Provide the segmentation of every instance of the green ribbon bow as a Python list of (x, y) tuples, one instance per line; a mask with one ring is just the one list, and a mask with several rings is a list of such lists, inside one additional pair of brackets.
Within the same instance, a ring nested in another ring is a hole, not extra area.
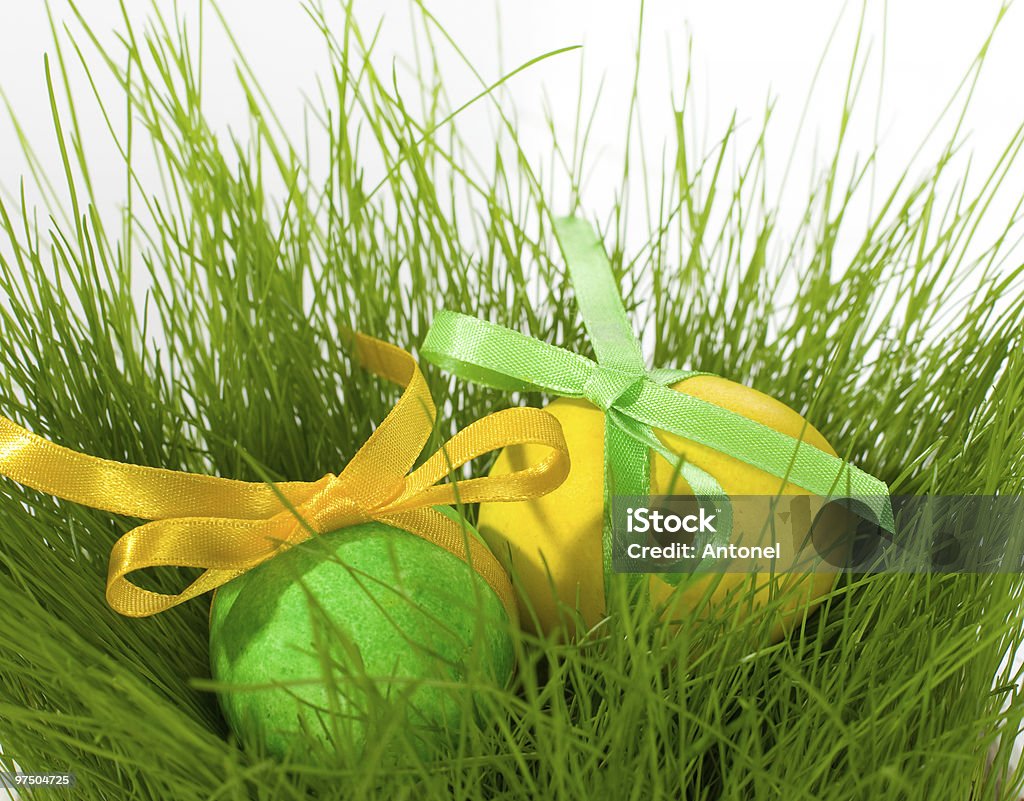
[(670, 385), (701, 372), (648, 369), (630, 324), (608, 260), (593, 228), (581, 219), (565, 218), (555, 221), (555, 233), (566, 261), (577, 304), (596, 354), (596, 361), (479, 319), (444, 310), (434, 320), (420, 351), (427, 360), (469, 381), (508, 391), (539, 391), (558, 396), (587, 399), (605, 412), (603, 556), (607, 583), (612, 563), (612, 497), (650, 495), (650, 448), (674, 465), (697, 499), (718, 509), (719, 537), (727, 540), (731, 527), (731, 507), (724, 491), (714, 477), (670, 452), (652, 431), (656, 428), (712, 448), (827, 499), (856, 498), (882, 528), (893, 532), (893, 516), (887, 484), (854, 466), (811, 445), (711, 403), (671, 389)]

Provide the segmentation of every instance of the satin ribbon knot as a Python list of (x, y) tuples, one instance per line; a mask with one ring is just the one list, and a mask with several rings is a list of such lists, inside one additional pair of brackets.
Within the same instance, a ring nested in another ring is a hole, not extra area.
[(296, 509), (296, 528), (301, 528), (305, 524), (317, 534), (322, 534), (373, 520), (375, 510), (387, 505), (388, 502), (398, 495), (397, 489), (387, 498), (370, 508), (356, 499), (345, 494), (345, 483), (339, 475), (327, 482), (325, 488), (307, 502)]
[[(460, 431), (416, 469), (412, 469), (434, 431), (436, 410), (422, 373), (409, 352), (358, 333), (352, 339), (362, 366), (405, 389), (400, 399), (339, 475), (327, 475), (314, 482), (253, 483), (113, 462), (81, 454), (40, 438), (0, 415), (0, 473), (30, 488), (104, 511), (151, 521), (132, 529), (114, 544), (110, 554), (106, 598), (113, 609), (129, 617), (154, 615), (218, 587), (289, 548), (313, 537), (372, 520), (400, 528), (443, 548), (464, 561), (490, 585), (512, 615), (516, 606), (508, 576), (486, 546), (468, 531), (455, 511), (441, 512), (446, 506), (491, 501), (520, 501), (552, 491), (563, 481), (569, 470), (568, 453), (559, 422), (546, 411), (527, 408), (508, 409), (485, 417)], [(452, 480), (463, 466), (484, 454), (515, 444), (539, 444), (549, 451), (543, 458), (508, 475)], [(130, 575), (159, 566), (199, 568), (204, 572), (179, 594), (152, 592), (129, 580)]]
[(582, 396), (602, 410), (606, 412), (621, 402), (628, 393), (639, 393), (641, 382), (647, 379), (646, 373), (631, 371), (625, 371), (596, 364), (591, 375), (586, 380), (582, 388)]

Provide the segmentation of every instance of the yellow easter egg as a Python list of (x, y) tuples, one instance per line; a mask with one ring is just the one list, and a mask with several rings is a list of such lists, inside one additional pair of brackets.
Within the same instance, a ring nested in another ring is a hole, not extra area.
[[(558, 398), (546, 408), (561, 422), (571, 458), (571, 470), (565, 482), (552, 493), (526, 502), (481, 504), (478, 530), (516, 578), (522, 623), (533, 629), (533, 615), (541, 632), (556, 630), (567, 613), (578, 613), (589, 628), (606, 614), (602, 549), (604, 413), (586, 400)], [(715, 404), (835, 455), (829, 443), (799, 413), (759, 391), (719, 377), (697, 375), (675, 384), (675, 390)], [(695, 442), (659, 431), (655, 432), (670, 450), (714, 477), (729, 496), (810, 495), (807, 491), (739, 460)], [(679, 621), (705, 601), (711, 605), (722, 603), (733, 592), (753, 593), (753, 599), (744, 598), (750, 608), (762, 607), (772, 594), (767, 575), (728, 573), (691, 578), (677, 590), (655, 573), (648, 578), (653, 602), (666, 605), (666, 617)], [(835, 573), (794, 572), (782, 579), (776, 578), (774, 593), (782, 587), (786, 594), (772, 622), (772, 635), (777, 639), (794, 620), (834, 586)], [(491, 475), (499, 475), (523, 468), (543, 455), (536, 445), (506, 447), (496, 462)], [(687, 490), (664, 458), (652, 456), (651, 494), (685, 494)], [(798, 558), (808, 537), (807, 528), (791, 531), (791, 541), (782, 551)], [(718, 582), (707, 600), (708, 581)], [(821, 510), (820, 501), (813, 499), (814, 511)]]

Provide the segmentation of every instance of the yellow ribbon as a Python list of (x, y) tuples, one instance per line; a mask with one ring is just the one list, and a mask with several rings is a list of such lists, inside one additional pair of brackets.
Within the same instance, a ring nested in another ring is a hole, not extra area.
[[(311, 537), (363, 522), (376, 521), (395, 526), (438, 545), (468, 563), (487, 582), (511, 611), (515, 606), (509, 579), (491, 552), (458, 523), (431, 507), (463, 502), (517, 501), (545, 494), (560, 485), (568, 473), (569, 457), (559, 422), (547, 412), (531, 408), (513, 408), (491, 414), (459, 432), (417, 469), (409, 473), (432, 433), (436, 411), (425, 380), (412, 356), (398, 347), (358, 333), (353, 338), (363, 367), (406, 388), (397, 404), (339, 475), (328, 475), (315, 482), (253, 483), (119, 463), (84, 455), (44, 440), (0, 415), (0, 473), (27, 487), (107, 512), (153, 521), (131, 530), (115, 544), (110, 557), (106, 597), (113, 610), (130, 617), (150, 616), (219, 587), (284, 550)], [(552, 451), (543, 460), (510, 475), (441, 482), (476, 457), (512, 444), (540, 444)], [(204, 572), (180, 594), (170, 595), (147, 591), (126, 579), (133, 572), (159, 566), (202, 568)]]

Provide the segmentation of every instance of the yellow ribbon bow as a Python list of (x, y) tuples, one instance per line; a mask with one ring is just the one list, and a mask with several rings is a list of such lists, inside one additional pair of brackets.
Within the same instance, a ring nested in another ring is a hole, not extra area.
[[(534, 408), (511, 408), (486, 416), (458, 433), (417, 469), (409, 473), (432, 433), (436, 411), (425, 380), (412, 356), (398, 347), (358, 333), (353, 338), (363, 367), (405, 388), (400, 400), (339, 475), (328, 475), (315, 482), (254, 483), (119, 463), (84, 455), (44, 440), (0, 416), (0, 473), (30, 488), (111, 513), (153, 521), (131, 530), (115, 544), (110, 557), (106, 597), (111, 607), (125, 616), (142, 617), (156, 614), (222, 585), (286, 549), (312, 537), (363, 522), (376, 521), (398, 527), (438, 545), (468, 563), (491, 586), (509, 610), (515, 607), (509, 578), (490, 551), (458, 523), (432, 507), (460, 502), (517, 501), (542, 495), (558, 487), (568, 474), (570, 456), (558, 421), (548, 413)], [(546, 445), (552, 451), (543, 460), (511, 474), (440, 483), (472, 459), (510, 444)], [(125, 578), (133, 572), (159, 566), (203, 568), (204, 572), (180, 594), (170, 595), (145, 590)]]

